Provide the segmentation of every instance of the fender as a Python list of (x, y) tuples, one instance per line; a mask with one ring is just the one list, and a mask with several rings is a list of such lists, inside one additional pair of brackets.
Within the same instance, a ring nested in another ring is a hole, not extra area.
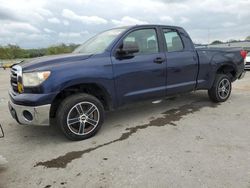
[(237, 72), (237, 67), (235, 63), (233, 63), (233, 59), (234, 55), (233, 53), (229, 53), (225, 52), (224, 54), (220, 53), (215, 53), (212, 57), (210, 63), (211, 66), (209, 88), (211, 88), (213, 84), (215, 77), (218, 72), (220, 68), (225, 67), (225, 66), (232, 67), (235, 72)]

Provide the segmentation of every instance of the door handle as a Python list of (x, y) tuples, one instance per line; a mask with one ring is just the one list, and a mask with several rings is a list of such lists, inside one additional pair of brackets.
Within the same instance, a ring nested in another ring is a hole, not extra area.
[(157, 57), (154, 61), (154, 63), (158, 64), (162, 64), (165, 60), (165, 58), (159, 57)]

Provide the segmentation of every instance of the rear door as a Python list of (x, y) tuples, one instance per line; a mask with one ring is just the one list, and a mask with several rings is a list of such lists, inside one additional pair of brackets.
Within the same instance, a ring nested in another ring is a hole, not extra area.
[(195, 89), (197, 76), (198, 72), (198, 61), (196, 53), (193, 49), (188, 46), (190, 45), (185, 45), (184, 41), (186, 42), (188, 39), (183, 40), (183, 36), (175, 29), (163, 28), (162, 30), (163, 34), (163, 38), (165, 46), (165, 53), (167, 61), (167, 88), (166, 94), (169, 95), (175, 94), (183, 92), (191, 91)]
[(136, 42), (139, 47), (139, 52), (134, 54), (128, 58), (118, 58), (114, 55), (111, 57), (113, 65), (113, 69), (115, 81), (116, 90), (118, 101), (120, 105), (129, 102), (141, 100), (161, 97), (165, 97), (166, 81), (166, 70), (165, 53), (160, 51), (158, 35), (161, 31), (156, 28), (146, 28), (136, 29), (131, 31), (124, 36), (114, 50), (114, 51), (124, 42)]

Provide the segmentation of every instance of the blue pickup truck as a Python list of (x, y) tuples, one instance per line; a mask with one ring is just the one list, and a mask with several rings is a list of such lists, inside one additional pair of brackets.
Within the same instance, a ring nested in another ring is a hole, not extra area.
[(25, 61), (12, 67), (11, 72), (11, 83), (9, 109), (14, 119), (20, 124), (48, 126), (52, 118), (56, 119), (58, 125), (67, 138), (74, 140), (82, 140), (93, 136), (100, 128), (104, 121), (105, 111), (112, 110), (129, 103), (144, 100), (154, 100), (168, 96), (196, 90), (208, 90), (208, 95), (213, 102), (224, 102), (229, 98), (231, 91), (231, 82), (244, 77), (244, 60), (246, 52), (239, 49), (211, 49), (205, 48), (195, 49), (192, 41), (186, 31), (180, 27), (159, 25), (136, 25), (138, 26), (122, 27), (105, 31), (93, 37), (80, 46), (71, 54), (42, 57)]

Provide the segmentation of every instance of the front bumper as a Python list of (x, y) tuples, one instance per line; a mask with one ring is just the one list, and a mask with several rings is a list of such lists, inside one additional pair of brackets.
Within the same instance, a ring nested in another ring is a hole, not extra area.
[(26, 106), (14, 104), (12, 101), (9, 101), (9, 109), (12, 116), (18, 123), (28, 125), (33, 125), (48, 126), (50, 123), (50, 109), (51, 105), (50, 104), (38, 106)]

